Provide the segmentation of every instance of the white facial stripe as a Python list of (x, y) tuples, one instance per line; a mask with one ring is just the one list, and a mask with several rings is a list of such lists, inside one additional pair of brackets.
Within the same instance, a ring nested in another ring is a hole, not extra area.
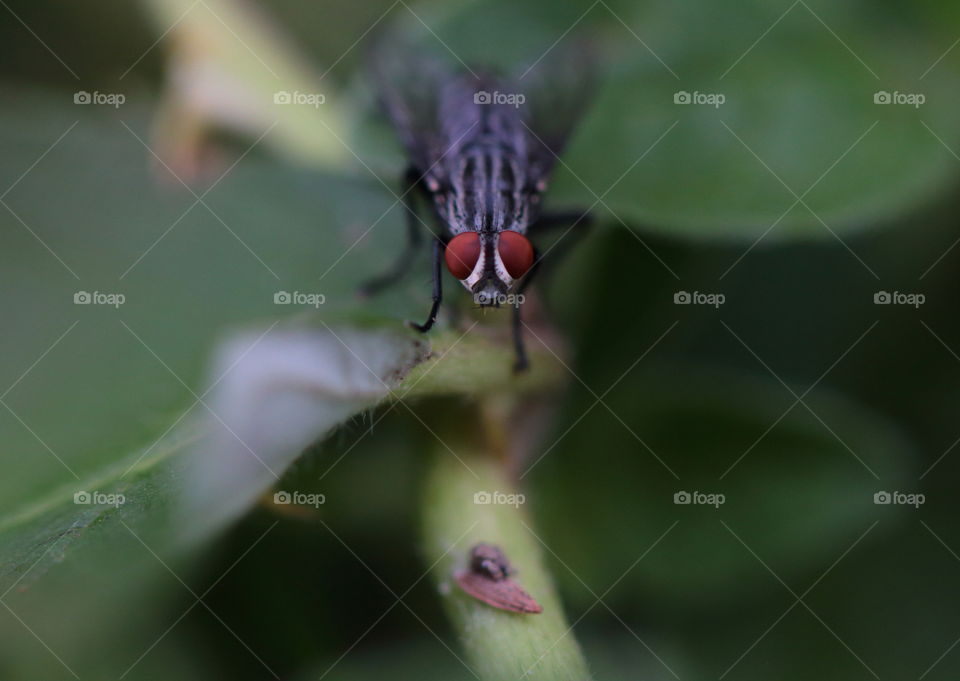
[[(460, 280), (466, 289), (472, 291), (474, 286), (483, 279), (486, 266), (486, 248), (481, 248), (480, 256), (473, 270), (468, 278)], [(509, 274), (501, 259), (498, 248), (494, 248), (494, 270), (499, 280), (509, 287), (514, 283), (514, 279)]]
[(481, 248), (480, 256), (473, 270), (468, 278), (461, 280), (463, 284), (468, 290), (472, 291), (474, 286), (482, 279), (485, 266), (485, 262), (486, 256), (485, 249)]

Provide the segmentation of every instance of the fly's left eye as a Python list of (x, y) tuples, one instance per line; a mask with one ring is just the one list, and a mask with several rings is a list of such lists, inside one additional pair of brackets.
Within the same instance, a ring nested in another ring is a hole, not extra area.
[(523, 276), (534, 263), (534, 248), (526, 237), (514, 231), (503, 231), (499, 236), (498, 251), (501, 259), (510, 276), (517, 279)]
[(475, 232), (470, 231), (459, 234), (452, 238), (446, 247), (444, 254), (446, 265), (453, 276), (462, 280), (470, 276), (480, 257), (481, 247), (479, 235)]

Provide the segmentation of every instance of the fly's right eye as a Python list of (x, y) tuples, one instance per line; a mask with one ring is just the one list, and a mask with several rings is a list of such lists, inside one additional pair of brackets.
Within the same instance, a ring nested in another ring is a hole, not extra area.
[(457, 234), (446, 246), (444, 257), (448, 269), (455, 278), (462, 280), (470, 276), (480, 257), (481, 247), (479, 235), (475, 232), (470, 231)]

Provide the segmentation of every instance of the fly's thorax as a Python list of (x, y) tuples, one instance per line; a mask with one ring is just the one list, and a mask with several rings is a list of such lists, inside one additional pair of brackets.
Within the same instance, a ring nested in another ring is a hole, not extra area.
[(502, 139), (498, 136), (476, 139), (445, 160), (444, 166), (446, 182), (442, 191), (434, 194), (438, 212), (454, 233), (463, 229), (478, 231), (525, 230), (532, 220), (533, 208), (540, 198), (537, 183), (529, 174), (523, 148), (508, 136)]

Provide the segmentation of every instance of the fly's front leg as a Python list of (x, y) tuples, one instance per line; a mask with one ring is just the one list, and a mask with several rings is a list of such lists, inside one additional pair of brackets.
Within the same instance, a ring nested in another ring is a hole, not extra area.
[[(512, 313), (512, 331), (515, 353), (514, 373), (520, 373), (530, 368), (523, 334), (523, 325), (521, 313), (521, 305), (515, 301)], [(523, 294), (538, 271), (540, 263), (539, 253), (535, 250), (534, 263), (521, 281), (517, 289), (518, 296)]]
[[(569, 212), (546, 213), (533, 223), (528, 231), (531, 235), (566, 225), (573, 225), (573, 233), (564, 235), (548, 251), (552, 263), (559, 262), (565, 253), (571, 249), (593, 223), (592, 215), (584, 211), (567, 211)], [(520, 305), (515, 304), (512, 314), (512, 328), (515, 353), (514, 372), (518, 373), (527, 370), (529, 363), (523, 333), (523, 326)], [(517, 293), (522, 294), (529, 286), (536, 275), (541, 269), (545, 254), (535, 250), (534, 263), (517, 287)], [(581, 229), (576, 228), (582, 225)]]
[(367, 281), (361, 285), (359, 291), (362, 296), (368, 296), (376, 294), (397, 282), (408, 272), (421, 243), (420, 220), (416, 212), (415, 198), (413, 194), (418, 188), (420, 177), (418, 171), (411, 166), (405, 172), (401, 198), (405, 213), (407, 232), (407, 243), (400, 256), (389, 270), (383, 274)]
[(409, 321), (409, 325), (421, 332), (426, 332), (430, 330), (435, 323), (440, 305), (442, 301), (442, 272), (441, 265), (443, 254), (444, 244), (438, 237), (433, 243), (432, 261), (433, 285), (433, 301), (429, 315), (425, 323), (421, 325)]

